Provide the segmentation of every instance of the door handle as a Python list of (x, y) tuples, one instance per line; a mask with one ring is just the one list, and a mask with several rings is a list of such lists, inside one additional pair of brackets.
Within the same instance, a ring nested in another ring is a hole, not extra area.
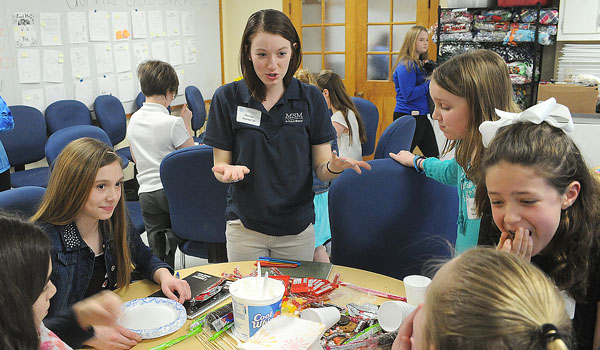
[(355, 95), (357, 97), (363, 98), (364, 94), (364, 92), (362, 91), (358, 91), (360, 92), (356, 92)]

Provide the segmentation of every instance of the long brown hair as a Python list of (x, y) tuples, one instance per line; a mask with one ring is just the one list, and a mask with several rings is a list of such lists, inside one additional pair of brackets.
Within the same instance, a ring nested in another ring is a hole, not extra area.
[(361, 143), (365, 143), (367, 140), (364, 123), (356, 107), (351, 98), (348, 94), (341, 78), (338, 74), (330, 70), (323, 70), (315, 77), (317, 85), (321, 91), (328, 89), (331, 105), (342, 113), (348, 127), (350, 141), (352, 142), (353, 132), (348, 116), (348, 110), (352, 110), (357, 118), (359, 137)]
[(403, 63), (401, 64), (405, 65), (408, 71), (412, 71), (414, 69), (423, 67), (422, 61), (427, 60), (428, 56), (427, 52), (421, 54), (417, 54), (416, 49), (416, 43), (419, 35), (423, 32), (428, 32), (426, 28), (422, 26), (417, 25), (410, 28), (406, 34), (397, 59), (392, 70), (393, 72), (399, 63)]
[(290, 42), (291, 48), (291, 56), (288, 70), (283, 79), (284, 88), (288, 87), (296, 70), (300, 67), (302, 55), (300, 39), (298, 34), (290, 19), (283, 12), (272, 9), (265, 9), (253, 13), (249, 18), (243, 33), (240, 50), (240, 66), (244, 80), (252, 96), (257, 100), (261, 102), (266, 99), (266, 88), (264, 84), (256, 74), (253, 64), (250, 59), (250, 55), (251, 43), (257, 33), (264, 32), (279, 35)]
[[(570, 207), (561, 211), (559, 227), (547, 247), (554, 267), (548, 272), (560, 289), (566, 290), (576, 301), (583, 302), (587, 292), (591, 287), (588, 280), (590, 271), (594, 271), (599, 267), (592, 265), (600, 256), (600, 236), (597, 231), (600, 224), (600, 184), (587, 166), (580, 151), (572, 139), (561, 130), (546, 123), (537, 124), (522, 122), (501, 128), (485, 152), (481, 162), (482, 175), (476, 190), (476, 200), (478, 211), (482, 214), (492, 213), (487, 191), (485, 176), (488, 169), (503, 162), (531, 169), (539, 176), (545, 179), (559, 194), (564, 194), (570, 184), (577, 180), (581, 186), (579, 195)], [(500, 238), (498, 233), (496, 240)]]
[(453, 57), (435, 69), (432, 75), (432, 80), (442, 88), (452, 94), (466, 99), (469, 110), (467, 129), (464, 137), (460, 140), (445, 141), (444, 154), (455, 148), (455, 159), (464, 170), (468, 179), (476, 183), (479, 174), (481, 154), (483, 150), (483, 145), (478, 127), (482, 122), (498, 119), (494, 109), (498, 109), (511, 112), (518, 112), (519, 108), (512, 99), (512, 86), (507, 65), (499, 55), (489, 50), (475, 50)]
[[(40, 220), (55, 225), (66, 225), (73, 222), (77, 214), (81, 211), (89, 196), (99, 169), (105, 166), (115, 163), (122, 164), (120, 157), (106, 144), (98, 140), (86, 137), (70, 142), (61, 152), (55, 161), (50, 177), (46, 192), (37, 211), (30, 220), (34, 222)], [(117, 285), (118, 289), (129, 286), (132, 268), (127, 236), (127, 225), (123, 190), (121, 186), (121, 196), (110, 219), (99, 221), (99, 227), (104, 234), (109, 234), (115, 243), (114, 247), (117, 264)]]
[[(438, 350), (480, 350), (567, 349), (572, 342), (573, 334), (571, 323), (566, 313), (563, 299), (554, 285), (545, 274), (533, 265), (511, 254), (488, 248), (472, 248), (451, 261), (437, 274), (426, 292), (424, 308), (420, 311), (424, 313), (423, 340), (418, 346), (419, 350), (428, 350), (434, 348)], [(545, 324), (553, 325), (560, 337), (548, 339), (545, 335), (549, 331), (543, 328)]]

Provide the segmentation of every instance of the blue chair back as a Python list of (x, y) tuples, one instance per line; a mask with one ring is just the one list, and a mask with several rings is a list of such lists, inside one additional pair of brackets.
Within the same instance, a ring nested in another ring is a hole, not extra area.
[[(146, 98), (141, 91), (137, 96), (135, 102), (138, 110), (139, 109), (143, 106), (143, 104), (146, 100)], [(171, 107), (169, 106), (167, 108), (170, 114), (171, 110)]]
[(36, 211), (45, 193), (45, 188), (36, 186), (23, 186), (25, 187), (14, 188), (1, 192), (0, 193), (0, 208), (10, 212), (16, 212), (28, 218), (32, 216)]
[(117, 144), (124, 140), (126, 136), (126, 130), (127, 126), (126, 119), (126, 114), (122, 104), (119, 99), (111, 95), (100, 95), (95, 99), (94, 106), (95, 115), (100, 127), (107, 133), (113, 145)]
[(414, 117), (407, 115), (399, 118), (386, 128), (380, 137), (377, 144), (374, 156), (374, 159), (389, 158), (389, 152), (397, 153), (401, 150), (409, 150), (413, 139), (416, 126), (416, 121)]
[(77, 125), (92, 125), (92, 120), (90, 112), (87, 106), (82, 102), (75, 100), (61, 100), (53, 103), (48, 106), (45, 111), (46, 122), (48, 127), (48, 133), (52, 134), (61, 129), (64, 128)]
[(185, 90), (185, 95), (186, 101), (192, 113), (192, 119), (191, 124), (193, 132), (202, 128), (206, 120), (207, 116), (204, 100), (202, 95), (199, 89), (195, 86), (188, 86)]
[(415, 172), (412, 168), (404, 167), (390, 158), (368, 161), (373, 169), (360, 175), (352, 171), (346, 171), (332, 182), (329, 192), (329, 209), (332, 239), (332, 263), (363, 269), (401, 279), (410, 274), (425, 274), (423, 267), (433, 258), (450, 257), (453, 251), (450, 245), (454, 245), (457, 231), (458, 198), (456, 189), (442, 184)]
[(49, 175), (48, 167), (42, 167), (24, 170), (24, 165), (42, 160), (45, 157), (44, 148), (47, 138), (47, 131), (46, 122), (41, 112), (35, 108), (27, 106), (16, 105), (9, 107), (13, 115), (14, 123), (14, 127), (12, 130), (0, 133), (0, 140), (4, 147), (11, 165), (20, 170), (16, 171), (11, 174), (11, 187), (35, 186), (39, 186), (43, 187), (47, 186)]
[(163, 187), (168, 200), (173, 234), (186, 241), (201, 242), (226, 242), (225, 233), (225, 214), (227, 191), (228, 186), (218, 181), (211, 170), (213, 166), (213, 148), (205, 145), (198, 145), (177, 150), (164, 157), (161, 163), (160, 172)]
[(356, 106), (361, 117), (364, 123), (367, 137), (367, 141), (362, 144), (362, 155), (367, 156), (371, 155), (374, 151), (378, 124), (379, 122), (379, 114), (376, 106), (371, 102), (365, 99), (357, 97), (352, 97), (352, 100)]
[(45, 149), (46, 158), (49, 164), (52, 164), (66, 145), (75, 140), (80, 138), (87, 137), (98, 139), (108, 145), (112, 148), (112, 144), (108, 135), (99, 127), (88, 125), (79, 125), (58, 130), (58, 131), (50, 136), (46, 142)]

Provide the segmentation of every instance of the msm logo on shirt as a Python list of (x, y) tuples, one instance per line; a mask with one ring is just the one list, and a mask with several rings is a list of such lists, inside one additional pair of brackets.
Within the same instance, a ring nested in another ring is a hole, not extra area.
[(296, 112), (294, 113), (285, 113), (285, 118), (284, 122), (287, 123), (302, 123), (303, 121), (303, 113), (301, 112)]

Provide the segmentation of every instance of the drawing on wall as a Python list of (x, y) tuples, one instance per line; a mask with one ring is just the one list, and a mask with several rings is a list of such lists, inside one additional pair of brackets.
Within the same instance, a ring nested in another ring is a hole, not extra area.
[(86, 78), (90, 76), (90, 69), (89, 58), (88, 47), (70, 47), (71, 60), (72, 76), (76, 79)]
[(162, 18), (162, 14), (160, 10), (153, 10), (148, 12), (148, 25), (150, 29), (150, 37), (155, 38), (159, 37), (166, 36), (166, 32), (164, 30)]
[(112, 15), (113, 39), (118, 40), (122, 40), (129, 39), (131, 35), (130, 35), (128, 18), (127, 16), (127, 12), (113, 12)]
[(136, 68), (140, 63), (147, 60), (151, 58), (150, 57), (148, 48), (148, 44), (145, 40), (144, 42), (134, 42), (133, 46), (134, 54), (135, 64)]
[(97, 73), (107, 73), (114, 72), (114, 67), (112, 51), (112, 45), (109, 43), (104, 43), (100, 44), (95, 44), (95, 51), (96, 69)]
[(77, 79), (74, 83), (75, 99), (80, 101), (90, 108), (92, 108), (94, 99), (93, 96), (93, 88), (92, 81), (88, 79)]
[(146, 12), (141, 10), (136, 9), (131, 11), (132, 25), (132, 33), (134, 38), (137, 39), (147, 38), (148, 37), (146, 21)]
[(119, 73), (117, 76), (117, 81), (119, 96), (118, 96), (121, 101), (132, 101), (135, 99), (136, 95), (134, 91), (133, 82), (133, 77), (131, 72), (127, 72), (123, 73)]
[(114, 74), (103, 74), (98, 77), (98, 83), (99, 95), (110, 95), (118, 97), (116, 80)]
[(115, 64), (116, 72), (123, 72), (131, 70), (131, 62), (129, 48), (129, 43), (116, 43), (114, 46), (114, 52)]
[(67, 15), (68, 30), (69, 36), (69, 41), (71, 44), (88, 42), (88, 34), (87, 27), (86, 12), (68, 12)]
[(195, 34), (194, 31), (194, 24), (193, 26), (194, 20), (193, 13), (190, 11), (182, 11), (181, 16), (182, 14), (182, 20), (181, 20), (183, 35), (186, 36), (192, 36)]
[(166, 11), (167, 34), (169, 36), (178, 36), (179, 34), (180, 27), (179, 18), (179, 11), (169, 10), (171, 11)]
[(107, 11), (95, 10), (91, 10), (88, 12), (89, 28), (89, 33), (90, 41), (109, 41), (109, 16)]
[(23, 90), (22, 93), (23, 105), (34, 107), (40, 111), (44, 111), (46, 105), (45, 103), (43, 89), (41, 88), (31, 89)]
[(49, 84), (51, 85), (46, 85), (44, 88), (46, 99), (47, 106), (57, 101), (66, 99), (65, 85), (63, 84)]
[(158, 60), (166, 62), (168, 61), (165, 42), (163, 41), (154, 41), (156, 42), (152, 42), (151, 46), (152, 52), (152, 57), (154, 60)]
[(33, 12), (18, 12), (12, 14), (14, 32), (16, 47), (33, 47), (37, 46), (37, 36), (35, 26), (35, 18)]
[(189, 38), (184, 40), (184, 60), (186, 64), (190, 64), (198, 62), (197, 61), (196, 50), (195, 39), (191, 38)]
[(169, 63), (174, 66), (181, 65), (183, 61), (182, 56), (182, 50), (180, 40), (170, 40), (168, 44), (169, 54)]
[(61, 33), (60, 18), (60, 13), (40, 13), (40, 33), (42, 46), (58, 46), (62, 45)]
[(41, 83), (41, 77), (40, 64), (39, 49), (19, 49), (17, 55), (18, 66), (19, 74), (19, 82), (23, 84), (32, 83)]
[(58, 50), (54, 50), (45, 49), (43, 52), (43, 77), (44, 82), (48, 82), (63, 83), (63, 78), (64, 55), (62, 51)]

